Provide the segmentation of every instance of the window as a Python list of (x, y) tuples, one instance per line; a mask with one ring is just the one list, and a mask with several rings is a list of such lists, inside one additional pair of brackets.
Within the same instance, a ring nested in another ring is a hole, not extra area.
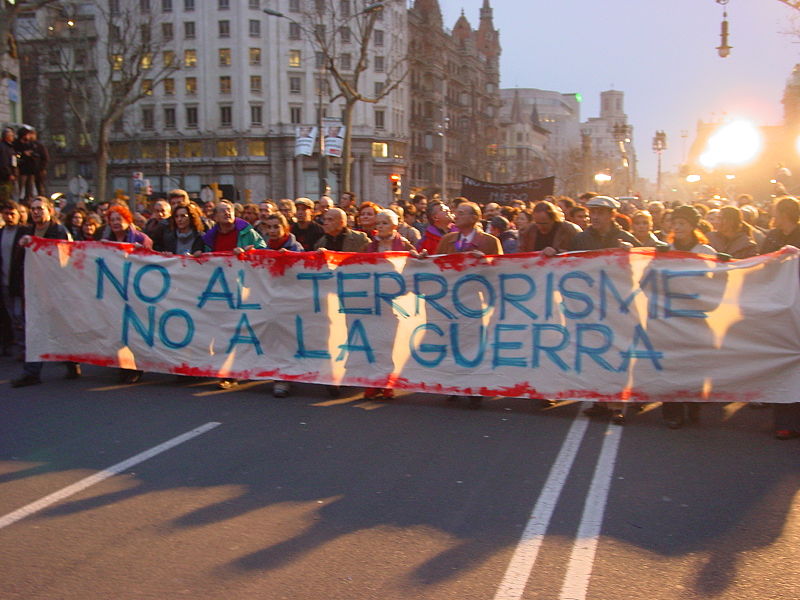
[(171, 41), (174, 36), (174, 31), (172, 23), (162, 23), (161, 26), (162, 33), (162, 37), (164, 41)]
[(388, 158), (388, 144), (380, 142), (372, 142), (372, 158)]
[(249, 8), (252, 9), (256, 9), (256, 10), (260, 8), (260, 0), (249, 0)]
[(218, 10), (228, 10), (230, 7), (229, 0), (218, 0)]
[(262, 80), (261, 76), (255, 75), (250, 75), (250, 93), (262, 93)]
[(385, 71), (385, 60), (384, 56), (375, 56), (374, 61), (374, 68), (375, 72), (381, 73)]
[(164, 95), (174, 95), (175, 91), (175, 80), (172, 78), (165, 78), (163, 81)]
[(150, 24), (142, 24), (140, 27), (140, 36), (141, 44), (145, 47), (149, 46), (151, 41), (151, 29)]
[(186, 126), (190, 128), (196, 128), (198, 125), (198, 106), (186, 106)]
[(351, 43), (351, 30), (347, 27), (340, 27), (340, 34), (341, 42), (347, 44)]
[(262, 126), (262, 105), (250, 105), (251, 126)]
[(266, 142), (263, 140), (248, 140), (247, 145), (248, 151), (248, 155), (253, 156), (266, 156)]
[(290, 124), (302, 124), (302, 108), (299, 106), (290, 106)]
[(385, 129), (385, 111), (381, 109), (379, 110), (376, 109), (374, 114), (375, 118), (375, 128), (379, 130)]
[(62, 162), (57, 162), (54, 166), (54, 177), (57, 179), (65, 179), (67, 175), (66, 163)]
[(197, 77), (185, 77), (185, 93), (188, 95), (195, 95), (197, 92)]
[(162, 55), (163, 64), (168, 67), (173, 65), (175, 58), (175, 52), (171, 50), (165, 50)]
[(115, 143), (110, 146), (110, 153), (112, 159), (123, 160), (129, 158), (129, 145), (126, 143)]
[(195, 1), (193, 0), (184, 0), (184, 11), (190, 12), (195, 10)]
[(123, 64), (123, 56), (120, 54), (112, 54), (112, 69), (116, 71), (122, 70)]
[(218, 156), (227, 157), (225, 156), (233, 157), (238, 156), (238, 151), (236, 146), (236, 142), (232, 140), (226, 140), (224, 141), (218, 141), (216, 144), (216, 155)]
[(258, 20), (252, 19), (248, 21), (249, 25), (249, 37), (261, 37), (261, 27), (260, 29), (261, 22)]
[(317, 69), (321, 69), (324, 67), (325, 63), (325, 56), (323, 52), (316, 52), (315, 55), (315, 68)]
[(231, 94), (231, 76), (220, 76), (219, 81), (219, 88), (220, 94)]
[(182, 156), (188, 158), (192, 158), (204, 156), (203, 155), (202, 143), (199, 141), (187, 141), (183, 143), (183, 149)]
[(218, 23), (218, 34), (220, 38), (230, 38), (230, 20), (220, 20)]
[(153, 94), (153, 79), (143, 79), (141, 88), (144, 95), (149, 96)]
[(289, 24), (289, 40), (301, 40), (301, 28), (299, 23), (291, 22)]
[(195, 24), (194, 22), (188, 21), (183, 23), (184, 27), (184, 39), (194, 39), (196, 35)]
[(152, 53), (147, 53), (142, 56), (140, 66), (142, 70), (148, 70), (152, 68), (153, 57)]
[(326, 32), (326, 26), (323, 24), (317, 24), (314, 28), (314, 34), (317, 40), (325, 40)]
[(352, 58), (350, 53), (343, 53), (340, 57), (340, 68), (343, 70), (351, 70), (352, 66)]
[(301, 50), (289, 50), (289, 67), (301, 67)]
[(172, 12), (173, 8), (172, 4), (172, 0), (162, 0), (161, 4), (162, 6), (162, 11), (163, 13), (167, 13)]
[(232, 124), (232, 107), (229, 105), (220, 106), (220, 125), (223, 127), (230, 127)]
[(295, 13), (297, 13), (301, 11), (300, 4), (300, 0), (289, 0), (289, 11)]
[(219, 66), (231, 66), (231, 48), (221, 48), (218, 50), (219, 62)]
[(350, 0), (340, 0), (340, 16), (343, 18), (350, 18), (351, 14)]
[(376, 46), (380, 47), (384, 46), (384, 34), (383, 30), (379, 30), (377, 29), (373, 31), (375, 47)]
[(150, 130), (154, 129), (154, 111), (152, 107), (143, 107), (142, 110), (142, 128), (145, 130)]
[(119, 15), (120, 13), (120, 7), (119, 0), (109, 0), (109, 11), (111, 15)]
[(378, 81), (374, 83), (374, 95), (377, 99), (383, 93), (385, 85), (384, 82)]
[(150, 1), (148, 0), (139, 0), (139, 8), (140, 12), (144, 13), (148, 13), (150, 10)]
[(93, 179), (93, 165), (88, 162), (78, 162), (78, 174), (85, 178), (89, 180)]
[(79, 49), (81, 48), (75, 50), (75, 62), (77, 66), (86, 66), (88, 59), (88, 54), (86, 49)]
[(262, 64), (261, 63), (261, 48), (251, 47), (249, 50), (249, 64), (255, 66)]
[(176, 126), (176, 111), (174, 107), (164, 107), (164, 124), (165, 128), (170, 129), (174, 129)]
[(302, 86), (301, 81), (302, 81), (300, 77), (293, 76), (289, 78), (289, 89), (290, 93), (297, 94), (302, 93)]
[(188, 49), (184, 51), (184, 55), (183, 66), (188, 68), (195, 67), (197, 63), (197, 57), (196, 50), (192, 49)]

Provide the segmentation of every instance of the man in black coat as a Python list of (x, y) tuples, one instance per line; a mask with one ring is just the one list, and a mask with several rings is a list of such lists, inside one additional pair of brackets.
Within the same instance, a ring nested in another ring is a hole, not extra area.
[(0, 140), (0, 204), (13, 199), (18, 175), (17, 154), (15, 146), (15, 134), (12, 128), (4, 128)]

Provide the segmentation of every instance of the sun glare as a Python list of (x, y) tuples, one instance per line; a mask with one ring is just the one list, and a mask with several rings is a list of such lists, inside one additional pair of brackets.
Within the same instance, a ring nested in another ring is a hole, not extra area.
[(724, 125), (711, 135), (707, 143), (705, 152), (699, 158), (700, 164), (707, 168), (713, 168), (720, 165), (741, 165), (751, 162), (760, 154), (763, 146), (763, 137), (757, 126), (751, 122), (744, 120), (737, 120)]

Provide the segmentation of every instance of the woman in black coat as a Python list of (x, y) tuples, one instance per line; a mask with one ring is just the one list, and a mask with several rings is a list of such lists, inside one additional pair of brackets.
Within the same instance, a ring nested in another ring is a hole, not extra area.
[(169, 220), (169, 228), (163, 232), (154, 249), (158, 251), (186, 255), (191, 255), (198, 251), (203, 251), (204, 245), (202, 238), (204, 231), (202, 218), (199, 207), (191, 201), (182, 200), (174, 208)]

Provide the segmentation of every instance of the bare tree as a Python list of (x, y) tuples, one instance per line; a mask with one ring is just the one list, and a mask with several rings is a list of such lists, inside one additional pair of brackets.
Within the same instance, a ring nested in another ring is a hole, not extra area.
[[(333, 102), (340, 98), (344, 100), (342, 119), (345, 130), (342, 155), (342, 189), (351, 190), (352, 119), (355, 106), (360, 102), (376, 104), (397, 89), (406, 77), (408, 70), (405, 51), (395, 58), (385, 57), (383, 67), (385, 78), (381, 87), (369, 93), (361, 89), (362, 77), (369, 67), (374, 65), (375, 53), (373, 48), (374, 36), (379, 15), (391, 2), (402, 2), (402, 0), (365, 1), (355, 0), (313, 0), (300, 14), (300, 20), (295, 20), (278, 11), (264, 10), (269, 15), (285, 18), (299, 27), (320, 57), (324, 73), (318, 84), (323, 86), (323, 93), (327, 92), (327, 82), (329, 78), (333, 81), (329, 102)], [(345, 44), (355, 50), (355, 60), (342, 50)]]
[(93, 151), (97, 181), (96, 198), (106, 198), (108, 162), (110, 155), (110, 138), (115, 121), (121, 118), (127, 108), (152, 94), (153, 88), (181, 67), (178, 60), (173, 54), (160, 52), (169, 40), (164, 40), (152, 14), (141, 12), (139, 3), (129, 0), (125, 2), (94, 0), (77, 4), (65, 2), (59, 4), (60, 10), (55, 12), (55, 23), (50, 23), (44, 32), (24, 32), (25, 38), (36, 38), (46, 41), (49, 53), (49, 62), (63, 83), (64, 99), (74, 118), (83, 140)]

